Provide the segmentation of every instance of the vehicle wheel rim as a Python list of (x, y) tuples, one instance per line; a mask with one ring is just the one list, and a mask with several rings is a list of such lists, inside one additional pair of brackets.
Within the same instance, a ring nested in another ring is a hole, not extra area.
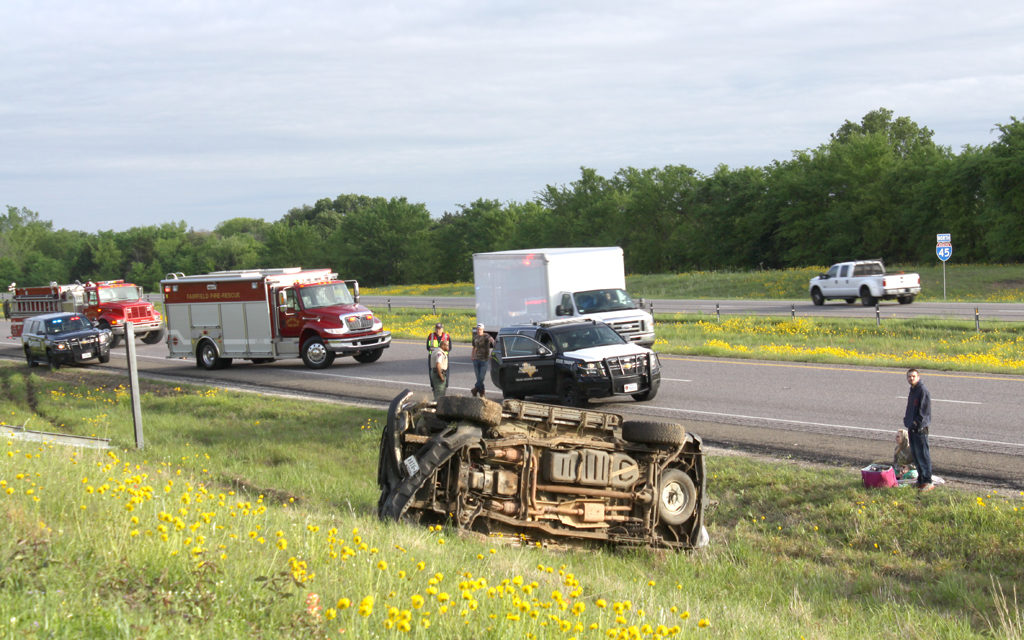
[(327, 348), (321, 343), (313, 343), (307, 349), (307, 357), (309, 361), (315, 364), (320, 364), (324, 362), (327, 356)]
[(208, 345), (203, 347), (201, 354), (202, 359), (204, 366), (212, 366), (215, 361), (215, 357), (214, 350)]
[(677, 481), (673, 481), (663, 486), (661, 494), (661, 502), (663, 510), (672, 515), (678, 515), (685, 512), (689, 506), (687, 498), (687, 493), (681, 483)]

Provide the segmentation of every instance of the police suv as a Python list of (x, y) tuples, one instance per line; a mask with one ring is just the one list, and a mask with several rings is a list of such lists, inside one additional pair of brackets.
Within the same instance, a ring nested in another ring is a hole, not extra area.
[(27, 364), (34, 367), (39, 361), (56, 369), (62, 364), (97, 362), (105, 363), (109, 361), (112, 337), (111, 330), (96, 328), (87, 317), (78, 313), (61, 312), (34, 316), (25, 320), (21, 336)]
[(647, 348), (626, 341), (607, 324), (592, 319), (565, 319), (503, 328), (498, 332), (491, 358), (491, 379), (507, 399), (538, 395), (555, 395), (561, 403), (570, 406), (584, 406), (590, 398), (630, 395), (636, 401), (652, 400), (660, 387), (661, 366), (657, 354)]

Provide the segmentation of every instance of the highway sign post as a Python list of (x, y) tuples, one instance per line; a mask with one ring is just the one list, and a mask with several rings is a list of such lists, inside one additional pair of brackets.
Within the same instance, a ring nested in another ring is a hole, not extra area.
[(937, 234), (936, 239), (936, 256), (942, 261), (943, 269), (943, 300), (946, 301), (946, 284), (945, 265), (951, 256), (952, 252), (951, 234), (946, 233), (944, 234)]

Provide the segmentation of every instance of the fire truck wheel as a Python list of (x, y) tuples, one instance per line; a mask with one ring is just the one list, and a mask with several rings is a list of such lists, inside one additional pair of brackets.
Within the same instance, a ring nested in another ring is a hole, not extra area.
[(659, 515), (662, 521), (669, 525), (680, 525), (690, 518), (694, 513), (697, 502), (697, 491), (692, 479), (682, 470), (675, 468), (669, 468), (662, 474), (659, 489)]
[(35, 367), (37, 363), (32, 356), (30, 351), (27, 345), (24, 349), (25, 354), (28, 366), (31, 367)]
[(225, 365), (224, 359), (218, 357), (216, 348), (209, 340), (204, 340), (197, 349), (196, 358), (197, 366), (201, 367), (207, 370), (222, 369)]
[(372, 363), (378, 360), (381, 356), (383, 352), (383, 348), (362, 352), (353, 355), (355, 360), (361, 363)]
[(142, 341), (146, 344), (156, 344), (162, 341), (165, 336), (165, 330), (162, 328), (157, 330), (149, 332), (142, 337)]
[(315, 336), (308, 339), (303, 345), (301, 353), (302, 360), (307, 367), (313, 369), (321, 369), (329, 367), (333, 362), (335, 358), (335, 354), (327, 349), (321, 338)]

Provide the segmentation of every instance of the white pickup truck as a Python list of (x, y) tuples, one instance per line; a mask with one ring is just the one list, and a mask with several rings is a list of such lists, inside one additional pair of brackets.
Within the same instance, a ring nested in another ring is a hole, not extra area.
[(910, 304), (921, 290), (919, 273), (886, 273), (882, 260), (865, 260), (838, 263), (831, 266), (828, 272), (811, 279), (809, 285), (810, 298), (815, 305), (821, 305), (828, 299), (841, 298), (851, 305), (859, 296), (864, 306), (873, 306), (881, 299), (896, 299), (901, 304)]

